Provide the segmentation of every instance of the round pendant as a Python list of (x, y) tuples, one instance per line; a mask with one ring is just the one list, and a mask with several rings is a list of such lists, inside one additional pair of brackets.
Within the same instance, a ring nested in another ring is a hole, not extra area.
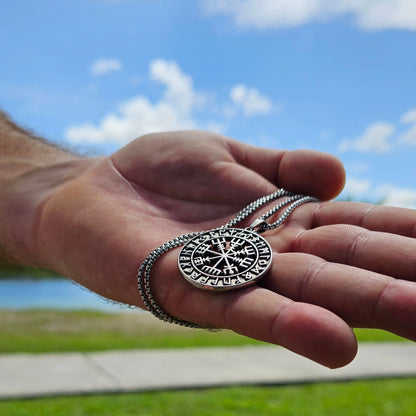
[(245, 229), (231, 228), (222, 228), (202, 233), (195, 237), (184, 245), (179, 254), (178, 261), (179, 269), (187, 281), (200, 288), (210, 290), (227, 290), (239, 288), (252, 284), (266, 273), (271, 266), (272, 258), (272, 250), (267, 241), (257, 233)]

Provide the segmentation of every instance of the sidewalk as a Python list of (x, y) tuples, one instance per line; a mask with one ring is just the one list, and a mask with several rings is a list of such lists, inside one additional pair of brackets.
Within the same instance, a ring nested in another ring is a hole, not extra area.
[(362, 343), (359, 348), (359, 352), (353, 363), (341, 369), (330, 370), (279, 347), (271, 346), (256, 346), (229, 348), (174, 349), (154, 350), (134, 350), (86, 353), (24, 354), (0, 355), (0, 398), (21, 398), (45, 396), (124, 392), (170, 389), (179, 389), (234, 385), (259, 385), (319, 382), (323, 381), (416, 376), (416, 343)]

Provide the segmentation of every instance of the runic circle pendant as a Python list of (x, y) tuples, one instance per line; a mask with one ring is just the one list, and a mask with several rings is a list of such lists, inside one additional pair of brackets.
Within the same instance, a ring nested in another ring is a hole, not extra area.
[(270, 268), (272, 261), (272, 250), (267, 241), (257, 233), (248, 229), (232, 228), (219, 228), (219, 229), (203, 232), (186, 243), (182, 248), (178, 257), (178, 266), (185, 279), (192, 284), (202, 289), (220, 291), (235, 289), (250, 285), (262, 277)]

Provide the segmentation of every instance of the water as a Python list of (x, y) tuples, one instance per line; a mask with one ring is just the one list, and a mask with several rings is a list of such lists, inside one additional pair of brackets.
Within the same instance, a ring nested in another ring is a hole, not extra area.
[(17, 279), (0, 279), (0, 309), (49, 309), (72, 310), (86, 309), (113, 312), (124, 312), (130, 310), (124, 305), (113, 303), (88, 290), (68, 279), (42, 279), (21, 278)]

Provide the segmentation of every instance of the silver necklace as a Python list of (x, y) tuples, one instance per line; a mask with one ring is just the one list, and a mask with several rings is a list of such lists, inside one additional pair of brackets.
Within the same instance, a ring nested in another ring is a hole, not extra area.
[[(262, 197), (251, 203), (239, 212), (233, 219), (223, 226), (207, 231), (195, 232), (181, 235), (163, 244), (150, 253), (143, 262), (138, 271), (138, 285), (140, 295), (147, 309), (155, 316), (163, 321), (193, 328), (204, 328), (200, 325), (171, 316), (164, 312), (156, 301), (151, 291), (151, 271), (154, 264), (163, 254), (172, 249), (183, 245), (178, 257), (178, 266), (183, 276), (187, 281), (200, 289), (214, 291), (223, 291), (242, 288), (253, 284), (266, 274), (272, 263), (272, 250), (268, 242), (260, 234), (268, 230), (272, 230), (282, 225), (293, 211), (300, 205), (310, 202), (319, 202), (317, 198), (292, 193), (282, 188), (272, 194)], [(247, 228), (235, 228), (234, 226), (242, 221), (267, 203), (284, 197), (288, 197), (261, 216), (253, 221)], [(286, 208), (274, 223), (269, 224), (265, 220), (286, 206)]]

